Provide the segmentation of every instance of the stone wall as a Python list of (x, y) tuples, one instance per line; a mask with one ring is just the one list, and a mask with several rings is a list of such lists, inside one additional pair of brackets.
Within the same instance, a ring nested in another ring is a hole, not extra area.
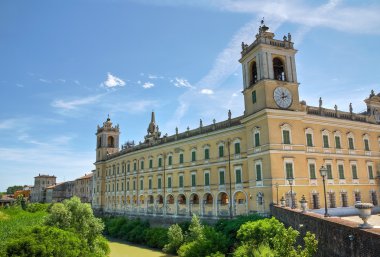
[(380, 229), (359, 229), (357, 223), (344, 220), (338, 217), (332, 217), (326, 218), (322, 215), (309, 212), (304, 214), (299, 210), (294, 210), (273, 205), (271, 208), (271, 214), (286, 225), (291, 226), (300, 232), (302, 237), (309, 231), (316, 235), (318, 242), (318, 251), (316, 256), (321, 257), (380, 257)]

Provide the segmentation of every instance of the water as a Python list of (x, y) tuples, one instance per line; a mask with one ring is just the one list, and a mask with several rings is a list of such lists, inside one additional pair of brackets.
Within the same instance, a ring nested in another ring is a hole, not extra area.
[(164, 257), (175, 257), (172, 255), (166, 254), (159, 250), (155, 250), (139, 245), (129, 243), (112, 239), (109, 239), (109, 245), (111, 250), (110, 257)]

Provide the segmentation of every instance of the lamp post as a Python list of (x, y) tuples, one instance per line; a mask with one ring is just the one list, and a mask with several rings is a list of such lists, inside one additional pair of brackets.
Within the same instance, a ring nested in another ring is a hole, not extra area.
[(326, 167), (322, 165), (319, 171), (320, 171), (320, 175), (322, 176), (323, 182), (324, 195), (325, 205), (325, 212), (324, 217), (329, 217), (330, 215), (328, 213), (327, 202), (326, 193), (325, 178), (327, 174), (327, 169)]
[(291, 198), (290, 196), (291, 202), (291, 209), (295, 209), (295, 205), (293, 199), (293, 192), (292, 188), (294, 180), (293, 178), (288, 178), (289, 186), (290, 184), (291, 194)]
[(276, 181), (275, 186), (277, 192), (276, 205), (278, 205), (279, 204), (278, 199), (278, 191), (279, 185)]

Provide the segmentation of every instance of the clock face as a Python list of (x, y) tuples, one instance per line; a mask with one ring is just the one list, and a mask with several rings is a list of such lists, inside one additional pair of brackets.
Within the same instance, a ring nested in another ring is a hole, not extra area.
[(292, 103), (292, 95), (290, 91), (287, 88), (283, 87), (278, 87), (274, 90), (274, 94), (273, 96), (276, 103), (280, 108), (284, 108), (285, 109), (289, 107)]

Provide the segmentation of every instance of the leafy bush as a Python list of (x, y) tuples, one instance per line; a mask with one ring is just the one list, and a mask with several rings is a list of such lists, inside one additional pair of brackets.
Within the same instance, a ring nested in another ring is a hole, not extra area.
[(26, 205), (26, 209), (25, 210), (32, 213), (39, 212), (43, 212), (47, 211), (48, 206), (49, 206), (48, 204), (38, 203), (30, 203)]
[(145, 237), (147, 245), (154, 248), (158, 248), (160, 249), (164, 248), (165, 245), (168, 244), (168, 229), (164, 228), (151, 228), (146, 231)]
[(171, 225), (168, 230), (168, 244), (165, 245), (163, 249), (164, 252), (175, 254), (181, 246), (184, 241), (184, 239), (183, 232), (181, 228), (178, 224), (173, 224), (175, 225)]
[(42, 226), (40, 227), (36, 227), (30, 230), (25, 230), (19, 233), (17, 237), (8, 241), (5, 246), (6, 256), (13, 257), (13, 256), (48, 257), (52, 256), (59, 257), (65, 257), (90, 256), (89, 252), (89, 248), (86, 244), (85, 241), (80, 239), (80, 236), (72, 232), (66, 231), (53, 227), (46, 227)]
[(290, 227), (285, 229), (285, 225), (274, 218), (252, 222), (248, 222), (242, 225), (237, 234), (237, 238), (241, 241), (241, 246), (238, 247), (234, 253), (234, 257), (252, 257), (260, 255), (260, 251), (264, 251), (268, 252), (268, 248), (272, 250), (269, 256), (282, 257), (310, 257), (314, 255), (317, 249), (317, 241), (314, 235), (308, 232), (304, 239), (305, 243), (305, 247), (304, 249), (300, 246), (295, 247), (296, 242), (299, 232)]

